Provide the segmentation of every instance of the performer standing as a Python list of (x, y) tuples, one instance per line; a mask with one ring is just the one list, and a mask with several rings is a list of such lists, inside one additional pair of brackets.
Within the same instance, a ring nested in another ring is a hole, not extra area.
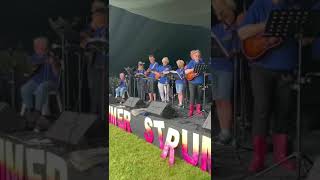
[[(267, 142), (266, 138), (268, 134), (268, 128), (271, 113), (274, 112), (275, 117), (273, 133), (272, 137), (274, 161), (279, 162), (287, 156), (288, 146), (288, 127), (290, 116), (291, 92), (291, 86), (293, 78), (292, 73), (297, 65), (297, 55), (298, 49), (297, 44), (294, 39), (285, 39), (281, 45), (273, 49), (251, 65), (251, 79), (254, 102), (253, 137), (253, 146), (254, 150), (253, 159), (249, 167), (249, 172), (256, 172), (262, 170), (264, 167), (264, 163), (267, 151)], [(289, 1), (281, 0), (255, 0), (247, 12), (243, 25), (238, 31), (241, 41), (262, 33), (265, 31), (267, 18), (272, 10), (288, 8), (290, 6)], [(281, 165), (290, 170), (294, 170), (296, 165), (288, 160)]]
[(161, 101), (164, 102), (168, 103), (169, 101), (169, 88), (170, 90), (169, 84), (169, 80), (165, 73), (170, 71), (171, 70), (171, 66), (169, 65), (169, 61), (168, 57), (164, 57), (162, 60), (162, 65), (157, 68), (157, 72), (161, 74), (161, 78), (159, 79), (158, 86), (160, 97), (161, 97)]
[(143, 100), (145, 100), (145, 94), (146, 80), (143, 78), (145, 75), (144, 63), (140, 61), (138, 63), (138, 68), (135, 72), (135, 77), (137, 80), (137, 84), (138, 84), (137, 88), (138, 92), (138, 97)]
[(186, 82), (185, 79), (185, 75), (184, 68), (185, 64), (183, 60), (178, 60), (176, 63), (178, 67), (177, 72), (179, 76), (182, 79), (180, 80), (176, 80), (175, 83), (176, 88), (176, 92), (178, 95), (179, 105), (177, 106), (182, 107), (183, 105), (184, 91)]
[[(103, 93), (102, 90), (102, 83), (96, 83), (104, 81), (103, 74), (105, 74), (106, 67), (105, 66), (107, 59), (107, 55), (101, 52), (90, 52), (90, 55), (86, 57), (89, 60), (87, 66), (88, 80), (90, 95), (90, 111), (93, 113), (100, 113), (102, 104), (105, 100), (101, 98)], [(80, 34), (82, 38), (81, 45), (84, 49), (88, 47), (87, 41), (91, 38), (97, 38), (107, 40), (107, 24), (106, 9), (98, 9), (92, 13), (92, 21), (89, 28)]]
[[(213, 79), (213, 98), (215, 102), (216, 108), (221, 130), (219, 135), (217, 141), (222, 144), (228, 144), (231, 142), (232, 138), (231, 130), (232, 126), (232, 111), (233, 107), (232, 103), (233, 91), (233, 72), (234, 70), (233, 59), (226, 57), (213, 57), (211, 62)], [(224, 47), (230, 54), (235, 47), (236, 39), (238, 39), (235, 32), (236, 30), (236, 3), (232, 0), (212, 0), (212, 4), (217, 18), (221, 23), (220, 23), (211, 28), (213, 32)]]
[[(193, 80), (189, 81), (189, 85), (190, 99), (189, 111), (188, 115), (189, 117), (193, 116), (194, 109), (194, 105), (196, 105), (196, 113), (199, 115), (203, 115), (202, 111), (201, 110), (201, 106), (202, 90), (201, 85), (203, 84), (204, 80), (203, 72), (199, 74), (195, 74), (197, 75)], [(191, 58), (192, 58), (190, 62), (188, 64), (185, 69), (185, 74), (194, 73), (194, 69), (197, 64), (204, 64), (203, 60), (201, 58), (201, 52), (198, 50), (192, 50), (190, 54)]]
[(149, 57), (150, 64), (148, 69), (145, 73), (146, 76), (148, 76), (147, 86), (148, 88), (149, 99), (149, 103), (153, 101), (156, 101), (156, 90), (157, 80), (155, 78), (155, 73), (150, 71), (156, 71), (159, 65), (155, 60), (155, 59), (154, 55), (150, 54)]

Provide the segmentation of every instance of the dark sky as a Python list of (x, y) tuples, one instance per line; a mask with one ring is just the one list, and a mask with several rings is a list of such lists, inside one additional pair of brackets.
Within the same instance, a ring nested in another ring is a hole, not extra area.
[(47, 35), (50, 30), (48, 23), (48, 17), (56, 17), (60, 16), (70, 18), (70, 17), (79, 16), (84, 20), (88, 16), (90, 9), (90, 5), (92, 0), (6, 0), (2, 0), (0, 4), (0, 49), (6, 48), (11, 46), (15, 46), (18, 41), (22, 41), (25, 46), (30, 46), (32, 38), (39, 35)]

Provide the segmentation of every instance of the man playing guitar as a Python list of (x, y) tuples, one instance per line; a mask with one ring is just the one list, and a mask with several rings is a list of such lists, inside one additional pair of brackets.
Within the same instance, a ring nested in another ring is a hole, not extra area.
[[(269, 124), (269, 120), (273, 110), (275, 117), (272, 140), (273, 146), (274, 161), (279, 162), (287, 156), (288, 144), (288, 125), (290, 117), (290, 107), (291, 93), (292, 73), (297, 65), (298, 50), (297, 43), (292, 39), (285, 39), (280, 46), (271, 50), (251, 64), (251, 79), (254, 102), (253, 137), (253, 149), (254, 147), (253, 159), (249, 167), (249, 172), (256, 172), (261, 171), (264, 167), (264, 163), (267, 151), (267, 143), (266, 138), (269, 132), (267, 128)], [(242, 25), (238, 32), (240, 39), (243, 40), (258, 34), (264, 33), (267, 19), (271, 11), (275, 9), (284, 9), (296, 4), (295, 2), (287, 0), (255, 0), (249, 9)], [(282, 166), (290, 170), (294, 170), (295, 168), (294, 164), (288, 161), (282, 164)]]
[(202, 83), (203, 85), (204, 79), (203, 73), (198, 74), (194, 72), (194, 69), (197, 64), (204, 64), (203, 60), (201, 58), (201, 52), (198, 50), (193, 50), (190, 52), (191, 60), (188, 64), (185, 69), (185, 72), (186, 76), (191, 73), (195, 74), (195, 78), (193, 80), (189, 81), (190, 101), (189, 110), (188, 116), (190, 117), (193, 116), (194, 109), (194, 105), (196, 105), (196, 112), (198, 115), (202, 115), (203, 114), (201, 108), (202, 91), (201, 87)]
[(165, 56), (162, 60), (162, 65), (158, 66), (157, 71), (160, 75), (160, 78), (158, 82), (158, 88), (162, 103), (163, 102), (169, 103), (169, 80), (167, 76), (165, 76), (165, 73), (170, 71), (171, 70), (171, 66), (169, 64), (169, 59), (166, 57)]
[(145, 73), (146, 77), (147, 75), (149, 79), (148, 79), (147, 83), (149, 98), (149, 104), (152, 101), (156, 101), (156, 89), (157, 81), (155, 77), (155, 73), (151, 72), (152, 71), (156, 71), (159, 65), (155, 60), (155, 58), (153, 54), (149, 55), (149, 60), (150, 64), (149, 67)]
[[(48, 52), (48, 40), (43, 37), (39, 37), (34, 40), (34, 50), (35, 52), (31, 58), (31, 63), (36, 66), (38, 66), (37, 70), (33, 74), (30, 80), (22, 86), (21, 91), (22, 103), (26, 110), (26, 115), (28, 123), (27, 124), (28, 128), (34, 128), (33, 122), (40, 123), (45, 123), (45, 122), (49, 123), (47, 119), (41, 114), (43, 106), (48, 103), (48, 94), (49, 90), (54, 89), (58, 86), (58, 80), (60, 69), (60, 64), (56, 61), (55, 61), (53, 57), (49, 57)], [(42, 127), (36, 126), (37, 131), (42, 129)], [(35, 95), (35, 104), (34, 106), (33, 99), (33, 95)]]

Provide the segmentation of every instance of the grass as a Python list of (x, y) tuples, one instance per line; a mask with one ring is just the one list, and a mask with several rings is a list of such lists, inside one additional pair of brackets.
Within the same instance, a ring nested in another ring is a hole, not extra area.
[(158, 180), (195, 180), (193, 179), (202, 180), (207, 180), (211, 179), (209, 173), (201, 171), (200, 168), (191, 166), (192, 165), (187, 164), (181, 159), (177, 157), (175, 159), (175, 165), (169, 168), (168, 159), (164, 160), (160, 157), (161, 151), (158, 147), (154, 146), (139, 138), (135, 134), (130, 134), (110, 124), (109, 129), (109, 179), (112, 180)]

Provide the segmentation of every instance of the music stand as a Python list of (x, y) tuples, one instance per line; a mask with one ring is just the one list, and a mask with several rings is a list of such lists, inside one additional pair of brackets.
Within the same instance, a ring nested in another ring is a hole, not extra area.
[(207, 111), (205, 110), (206, 104), (206, 90), (208, 87), (206, 84), (206, 77), (205, 77), (208, 70), (208, 65), (206, 64), (197, 64), (196, 66), (195, 64), (194, 72), (200, 74), (202, 73), (203, 75), (204, 80), (203, 83), (202, 87), (203, 93), (203, 99), (202, 110), (204, 118), (205, 120), (206, 118), (206, 113)]
[(183, 78), (176, 72), (178, 71), (171, 71), (167, 74), (165, 75), (168, 76), (171, 81), (171, 90), (173, 95), (172, 100), (172, 105), (174, 105), (174, 98), (175, 96), (173, 92), (174, 92), (174, 87), (176, 79), (177, 80), (183, 80)]
[(281, 161), (264, 170), (260, 172), (255, 175), (257, 177), (262, 175), (268, 172), (284, 163), (292, 158), (296, 158), (297, 169), (296, 172), (296, 178), (301, 180), (301, 166), (302, 160), (309, 162), (312, 166), (313, 162), (301, 151), (301, 140), (302, 142), (301, 133), (301, 95), (302, 75), (302, 52), (303, 38), (306, 34), (310, 35), (309, 29), (306, 29), (307, 25), (311, 23), (318, 23), (316, 22), (312, 22), (312, 19), (316, 19), (314, 16), (318, 14), (311, 11), (301, 10), (275, 10), (271, 12), (266, 28), (266, 33), (268, 36), (279, 37), (283, 38), (294, 37), (298, 40), (299, 44), (298, 55), (298, 65), (297, 78), (295, 86), (295, 90), (297, 90), (297, 103), (296, 126), (296, 130), (297, 144), (295, 152), (294, 152)]
[(66, 45), (67, 47), (67, 41), (71, 41), (76, 40), (78, 39), (78, 35), (79, 33), (73, 30), (71, 24), (65, 21), (63, 18), (59, 17), (55, 22), (53, 19), (49, 18), (49, 24), (51, 28), (57, 35), (60, 38), (61, 42), (61, 68), (62, 74), (61, 72), (62, 78), (61, 76), (62, 81), (62, 85), (63, 103), (63, 110), (69, 109), (70, 108), (69, 97), (70, 90), (69, 85), (69, 79), (68, 70), (69, 66), (67, 50)]
[(133, 84), (135, 83), (134, 70), (134, 68), (128, 67), (127, 67), (123, 69), (127, 72), (128, 76), (128, 92), (131, 97), (134, 97), (133, 89), (132, 85), (132, 81), (133, 79)]

